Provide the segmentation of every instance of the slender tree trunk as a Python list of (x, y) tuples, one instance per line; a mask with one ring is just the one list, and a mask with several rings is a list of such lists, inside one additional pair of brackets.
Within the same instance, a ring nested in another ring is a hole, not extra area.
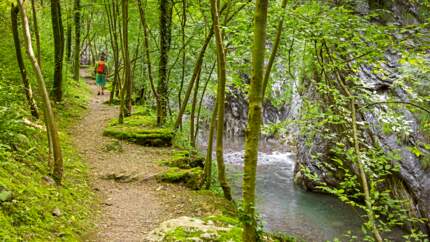
[(217, 99), (218, 113), (217, 132), (216, 147), (216, 151), (218, 170), (218, 176), (221, 186), (223, 190), (224, 196), (227, 200), (232, 200), (231, 191), (225, 176), (225, 166), (223, 156), (223, 143), (224, 121), (225, 94), (226, 76), (226, 63), (225, 52), (221, 30), (219, 16), (220, 13), (218, 8), (218, 4), (215, 0), (211, 0), (211, 4), (214, 33), (216, 38), (217, 54), (218, 58), (218, 82)]
[(113, 78), (112, 88), (110, 93), (109, 104), (112, 104), (115, 95), (118, 97), (117, 91), (118, 92), (120, 86), (119, 82), (120, 82), (119, 70), (120, 68), (119, 51), (118, 34), (116, 26), (117, 26), (117, 16), (116, 5), (114, 2), (110, 2), (105, 4), (107, 16), (108, 16), (109, 32), (110, 33), (111, 45), (114, 58), (114, 80)]
[(62, 77), (63, 62), (64, 50), (64, 33), (61, 15), (61, 11), (60, 0), (51, 0), (51, 12), (53, 32), (54, 39), (55, 55), (54, 83), (53, 84), (53, 92), (55, 99), (55, 101), (60, 102), (62, 99), (63, 92), (62, 91), (63, 82)]
[(180, 86), (178, 94), (178, 109), (181, 110), (181, 97), (184, 83), (185, 79), (186, 59), (186, 53), (185, 49), (186, 45), (185, 39), (186, 35), (185, 32), (187, 19), (186, 12), (187, 6), (187, 2), (186, 0), (182, 0), (182, 19), (181, 23), (182, 41), (182, 69)]
[(210, 189), (211, 185), (212, 177), (212, 159), (213, 147), (213, 143), (215, 132), (215, 128), (217, 124), (217, 119), (216, 121), (217, 115), (217, 108), (218, 102), (216, 102), (215, 105), (212, 115), (211, 120), (209, 131), (208, 144), (205, 162), (204, 167), (203, 183), (205, 187), (205, 189)]
[(140, 15), (141, 23), (143, 28), (144, 34), (144, 41), (145, 53), (146, 61), (148, 72), (148, 76), (149, 82), (151, 89), (156, 101), (157, 110), (161, 110), (160, 104), (160, 100), (159, 96), (155, 87), (154, 80), (152, 72), (152, 68), (150, 55), (149, 40), (149, 32), (148, 27), (146, 21), (145, 11), (142, 5), (141, 0), (137, 0)]
[(47, 130), (50, 130), (52, 141), (54, 157), (54, 161), (53, 178), (55, 179), (56, 183), (60, 185), (62, 180), (63, 174), (63, 161), (60, 142), (54, 115), (51, 105), (49, 97), (45, 84), (42, 73), (34, 53), (31, 41), (31, 37), (28, 20), (24, 4), (24, 0), (18, 0), (19, 5), (21, 12), (21, 16), (23, 24), (23, 29), (27, 52), (29, 58), (36, 74), (37, 79), (46, 115), (46, 126)]
[(73, 56), (73, 78), (75, 81), (79, 81), (80, 75), (80, 51), (81, 27), (81, 11), (80, 0), (75, 0), (74, 3), (74, 20), (75, 32)]
[(69, 16), (67, 19), (67, 23), (66, 40), (66, 60), (69, 62), (71, 58), (71, 49), (72, 43), (71, 45), (72, 39), (72, 25), (70, 21)]
[(258, 156), (258, 149), (261, 130), (262, 116), (263, 86), (264, 65), (265, 47), (267, 19), (268, 0), (257, 0), (256, 4), (254, 30), (254, 39), (252, 60), (253, 70), (253, 75), (250, 86), (249, 95), (248, 123), (246, 131), (245, 144), (243, 190), (243, 202), (244, 212), (246, 219), (244, 222), (244, 228), (242, 236), (243, 241), (252, 242), (257, 241), (255, 211), (255, 188), (256, 172)]
[(194, 132), (195, 130), (195, 112), (197, 104), (198, 95), (200, 79), (201, 75), (201, 70), (198, 75), (197, 79), (195, 83), (193, 98), (192, 105), (191, 113), (190, 118), (190, 144), (192, 147), (196, 147)]
[(123, 38), (124, 60), (125, 82), (126, 95), (125, 102), (126, 102), (125, 106), (126, 108), (125, 112), (125, 116), (129, 116), (131, 115), (132, 107), (132, 97), (131, 99), (132, 91), (132, 90), (131, 67), (129, 53), (128, 32), (128, 7), (128, 0), (122, 0), (122, 9), (123, 31)]
[[(38, 26), (37, 15), (36, 11), (35, 0), (31, 0), (32, 11), (33, 19), (33, 25), (35, 36), (36, 44), (36, 48), (37, 58), (40, 68), (42, 68), (41, 56), (41, 52), (40, 37)], [(43, 0), (41, 3), (42, 7), (43, 5)]]
[(31, 85), (27, 75), (27, 73), (23, 59), (22, 55), (18, 29), (18, 17), (19, 7), (12, 4), (11, 11), (11, 19), (13, 36), (15, 47), (17, 60), (20, 71), (21, 77), (23, 84), (26, 97), (32, 115), (35, 119), (39, 119), (39, 114), (37, 106), (33, 96)]
[(123, 22), (122, 31), (122, 50), (124, 62), (124, 85), (120, 92), (121, 94), (120, 103), (121, 101), (120, 108), (120, 115), (119, 120), (121, 124), (123, 122), (123, 118), (131, 115), (131, 90), (132, 86), (131, 79), (131, 72), (129, 52), (128, 39), (128, 0), (122, 0), (122, 18)]
[(287, 4), (287, 0), (283, 0), (281, 8), (282, 8), (282, 14), (278, 23), (276, 36), (272, 51), (265, 72), (263, 82), (263, 98), (264, 98), (267, 87), (267, 85), (269, 81), (271, 70), (279, 48), (282, 33), (283, 29), (283, 24), (285, 16), (285, 11)]
[(207, 88), (208, 84), (211, 79), (212, 75), (216, 65), (216, 62), (214, 62), (211, 69), (207, 79), (205, 83), (204, 88), (203, 88), (199, 103), (198, 112), (196, 122), (196, 127), (194, 137), (194, 142), (196, 142), (198, 133), (199, 131), (200, 124), (199, 119), (200, 121), (200, 116), (202, 104)]
[[(181, 105), (181, 108), (178, 114), (175, 124), (175, 129), (179, 128), (179, 127), (182, 123), (182, 117), (184, 113), (190, 97), (195, 80), (196, 80), (197, 74), (200, 70), (201, 69), (206, 50), (209, 43), (214, 34), (214, 26), (211, 26), (211, 28), (208, 34), (200, 51), (195, 65), (194, 66), (193, 74), (184, 97), (184, 99)], [(242, 10), (250, 1), (248, 1), (248, 2), (244, 4), (235, 11), (231, 16), (227, 17), (226, 18), (224, 22), (227, 24), (228, 22), (232, 20), (234, 16)], [(223, 5), (221, 9), (220, 14), (228, 7), (229, 3), (227, 3)]]
[(160, 104), (157, 111), (157, 124), (160, 126), (164, 124), (166, 120), (167, 116), (168, 96), (168, 74), (169, 54), (171, 38), (171, 30), (172, 12), (173, 4), (172, 0), (161, 0), (160, 3), (160, 50), (159, 73), (159, 81), (158, 85), (157, 90), (159, 97)]
[(207, 36), (204, 43), (202, 48), (201, 49), (194, 68), (192, 77), (190, 81), (182, 104), (175, 123), (175, 127), (177, 130), (182, 123), (182, 117), (186, 109), (186, 106), (191, 95), (195, 80), (196, 80), (201, 70), (204, 57), (206, 50), (214, 33), (212, 29), (209, 34)]

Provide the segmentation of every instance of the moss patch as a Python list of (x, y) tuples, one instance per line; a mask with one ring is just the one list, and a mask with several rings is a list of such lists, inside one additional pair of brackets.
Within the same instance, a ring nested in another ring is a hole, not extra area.
[(196, 152), (192, 151), (175, 151), (171, 159), (167, 161), (162, 161), (161, 164), (170, 167), (177, 167), (183, 169), (187, 169), (199, 167), (202, 168), (204, 167), (205, 158), (201, 155)]
[(164, 147), (171, 146), (174, 135), (174, 133), (171, 129), (165, 128), (158, 128), (154, 126), (156, 122), (155, 117), (151, 116), (147, 116), (136, 114), (129, 117), (126, 117), (123, 124), (119, 124), (116, 118), (110, 121), (108, 125), (104, 130), (104, 135), (113, 137), (118, 139), (125, 140), (136, 143), (143, 146)]
[(180, 183), (192, 189), (198, 190), (200, 188), (201, 180), (203, 172), (201, 168), (182, 169), (177, 167), (174, 167), (170, 168), (165, 172), (157, 176), (160, 181), (174, 183)]
[(200, 189), (203, 174), (204, 160), (206, 159), (194, 151), (179, 150), (173, 153), (171, 159), (167, 161), (161, 161), (162, 165), (170, 167), (167, 171), (159, 175), (158, 178), (160, 181), (174, 183), (180, 183), (192, 189), (196, 190)]

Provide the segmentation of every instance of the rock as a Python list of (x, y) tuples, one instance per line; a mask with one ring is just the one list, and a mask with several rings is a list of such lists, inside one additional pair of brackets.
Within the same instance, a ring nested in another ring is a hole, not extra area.
[(58, 217), (62, 215), (62, 213), (60, 209), (59, 208), (55, 208), (52, 212), (52, 215), (56, 217)]
[(106, 175), (101, 176), (102, 179), (109, 180), (113, 180), (119, 183), (128, 183), (138, 181), (141, 177), (141, 175), (137, 173), (134, 172), (130, 173), (125, 172), (122, 172), (118, 173), (113, 173)]
[[(172, 241), (176, 241), (174, 232), (180, 229), (183, 233), (190, 234), (190, 237), (185, 240), (188, 241), (216, 241), (216, 238), (219, 236), (218, 233), (223, 232), (227, 232), (231, 230), (231, 228), (213, 225), (209, 225), (204, 221), (200, 219), (183, 216), (178, 218), (169, 220), (161, 223), (159, 227), (153, 230), (144, 237), (144, 241), (153, 242)], [(201, 234), (197, 238), (195, 234)]]
[(205, 240), (213, 240), (217, 238), (217, 234), (211, 233), (204, 233), (200, 235), (200, 239), (201, 238)]
[(43, 178), (42, 176), (42, 181), (47, 185), (55, 185), (55, 180), (49, 176), (44, 176)]
[(4, 202), (8, 201), (12, 199), (12, 193), (11, 191), (3, 190), (0, 189), (0, 203), (3, 202)]

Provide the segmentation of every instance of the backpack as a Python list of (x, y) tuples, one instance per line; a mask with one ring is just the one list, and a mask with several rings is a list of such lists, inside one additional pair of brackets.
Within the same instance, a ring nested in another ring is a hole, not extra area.
[(97, 66), (96, 72), (99, 74), (105, 74), (105, 68), (106, 70), (105, 66), (105, 63), (101, 61), (100, 61)]

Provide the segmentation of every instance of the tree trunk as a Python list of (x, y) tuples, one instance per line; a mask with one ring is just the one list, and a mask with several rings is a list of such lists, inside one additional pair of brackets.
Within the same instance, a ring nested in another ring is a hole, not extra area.
[(18, 17), (19, 7), (12, 4), (11, 9), (11, 19), (13, 36), (15, 47), (17, 60), (22, 80), (27, 101), (29, 105), (32, 116), (36, 119), (38, 119), (39, 115), (37, 106), (33, 96), (32, 90), (23, 59), (22, 55), (18, 29)]
[[(214, 26), (211, 26), (211, 28), (204, 42), (203, 46), (200, 51), (195, 66), (194, 64), (194, 69), (192, 77), (189, 84), (183, 101), (175, 123), (175, 129), (179, 128), (179, 127), (182, 123), (182, 117), (184, 113), (190, 97), (195, 80), (196, 80), (197, 74), (200, 70), (202, 66), (204, 56), (207, 49), (207, 47), (214, 33)], [(234, 16), (242, 10), (246, 5), (246, 3), (240, 7), (230, 16), (225, 18), (225, 23), (227, 23), (232, 20)], [(220, 14), (227, 8), (229, 4), (225, 3), (221, 9)]]
[(120, 92), (121, 94), (120, 103), (120, 115), (119, 120), (121, 124), (123, 122), (123, 118), (131, 115), (131, 90), (132, 86), (131, 79), (131, 70), (129, 54), (128, 37), (128, 0), (122, 0), (122, 25), (123, 23), (122, 30), (122, 51), (124, 62), (124, 85)]
[(169, 54), (171, 39), (171, 30), (172, 14), (173, 4), (172, 0), (161, 0), (160, 3), (160, 49), (159, 72), (159, 81), (157, 89), (160, 104), (157, 111), (157, 125), (160, 126), (164, 124), (166, 120), (167, 116), (168, 94), (168, 74)]
[(150, 55), (148, 25), (147, 27), (146, 20), (145, 11), (142, 5), (141, 0), (137, 0), (138, 5), (139, 9), (140, 17), (144, 33), (144, 38), (145, 54), (148, 72), (148, 77), (150, 84), (151, 89), (156, 101), (157, 110), (161, 109), (159, 97), (157, 91), (155, 87), (154, 81), (152, 73), (152, 68)]
[(186, 59), (186, 53), (185, 49), (186, 45), (185, 39), (186, 35), (185, 33), (187, 17), (186, 14), (187, 5), (187, 1), (186, 0), (182, 0), (182, 19), (181, 23), (182, 41), (182, 69), (180, 86), (178, 94), (178, 110), (181, 110), (181, 97), (184, 83), (185, 79)]
[(200, 124), (199, 119), (200, 121), (200, 116), (202, 104), (207, 88), (208, 84), (211, 79), (212, 75), (216, 65), (216, 62), (214, 62), (211, 69), (207, 79), (205, 83), (204, 88), (203, 88), (199, 103), (196, 122), (196, 127), (194, 137), (194, 142), (196, 142), (198, 133), (199, 131)]
[(287, 0), (283, 0), (282, 3), (281, 10), (282, 8), (282, 14), (278, 23), (276, 36), (274, 44), (265, 72), (263, 82), (263, 98), (264, 98), (267, 87), (268, 81), (269, 83), (270, 73), (276, 56), (279, 48), (282, 33), (283, 29), (283, 24), (285, 15), (285, 11), (287, 4)]
[(212, 161), (213, 145), (213, 141), (215, 132), (215, 128), (217, 123), (216, 116), (217, 118), (217, 108), (218, 102), (216, 102), (212, 115), (211, 119), (209, 135), (208, 140), (208, 144), (205, 162), (204, 167), (203, 183), (205, 187), (205, 189), (210, 189), (211, 185), (212, 177)]
[(216, 149), (216, 153), (218, 169), (218, 176), (221, 186), (223, 190), (224, 196), (227, 200), (232, 200), (231, 191), (225, 176), (225, 166), (223, 156), (223, 143), (224, 121), (224, 108), (226, 76), (226, 66), (225, 51), (220, 26), (218, 5), (215, 0), (211, 0), (211, 4), (213, 23), (214, 32), (216, 39), (217, 52), (218, 60), (218, 82), (217, 99), (218, 115), (217, 130)]
[(63, 60), (64, 52), (64, 33), (61, 15), (61, 11), (60, 0), (51, 0), (51, 12), (53, 32), (54, 39), (55, 55), (55, 64), (54, 73), (53, 92), (55, 101), (60, 102), (62, 99), (63, 92), (62, 91), (63, 80), (62, 79)]
[(81, 11), (80, 0), (75, 0), (74, 3), (74, 20), (75, 32), (73, 56), (73, 78), (75, 81), (79, 81), (80, 75), (80, 48), (81, 28)]
[(114, 76), (112, 84), (112, 88), (110, 93), (109, 104), (113, 104), (112, 103), (116, 93), (117, 98), (118, 96), (119, 84), (120, 80), (119, 73), (120, 64), (119, 55), (119, 51), (118, 34), (116, 26), (117, 26), (117, 17), (116, 4), (112, 2), (113, 3), (109, 2), (110, 3), (105, 2), (105, 6), (108, 20), (109, 30), (110, 37), (112, 50), (114, 58)]
[(24, 0), (18, 0), (19, 6), (21, 11), (21, 15), (23, 24), (23, 29), (27, 52), (28, 56), (31, 61), (33, 67), (36, 74), (37, 79), (46, 115), (46, 128), (50, 131), (52, 139), (53, 150), (54, 156), (54, 163), (53, 178), (55, 179), (56, 183), (60, 185), (62, 180), (63, 174), (63, 161), (60, 142), (54, 115), (51, 105), (49, 97), (45, 84), (41, 70), (39, 66), (36, 58), (34, 54), (32, 45), (31, 41), (31, 37), (28, 20), (24, 4)]
[(194, 92), (193, 96), (191, 112), (190, 119), (190, 145), (195, 148), (196, 147), (195, 138), (194, 140), (195, 122), (195, 112), (197, 104), (198, 95), (200, 79), (201, 75), (201, 70), (198, 75), (197, 79), (195, 83)]
[(243, 187), (243, 204), (245, 217), (243, 234), (242, 235), (243, 241), (257, 241), (255, 211), (255, 189), (256, 171), (258, 155), (258, 150), (262, 119), (263, 83), (266, 32), (267, 20), (268, 0), (257, 0), (256, 2), (253, 51), (252, 59), (253, 71), (253, 75), (250, 86), (249, 93), (248, 125), (246, 130), (245, 143), (244, 168)]
[(175, 129), (179, 128), (179, 127), (182, 123), (182, 117), (185, 111), (186, 107), (187, 104), (193, 88), (195, 80), (196, 80), (198, 75), (201, 70), (204, 57), (207, 48), (213, 35), (213, 30), (211, 30), (209, 34), (207, 36), (204, 43), (202, 48), (201, 49), (194, 68), (192, 77), (190, 81), (182, 104), (175, 123)]
[[(35, 36), (36, 42), (37, 59), (40, 67), (40, 68), (42, 67), (41, 58), (41, 51), (40, 40), (40, 36), (38, 26), (37, 15), (36, 13), (35, 0), (31, 0), (32, 11), (33, 19), (33, 24)], [(43, 2), (41, 2), (42, 7), (43, 6)]]
[(124, 80), (126, 92), (125, 103), (126, 110), (125, 111), (125, 116), (129, 116), (131, 115), (132, 107), (132, 97), (131, 99), (132, 92), (132, 88), (131, 69), (129, 53), (128, 32), (128, 13), (129, 9), (128, 4), (128, 0), (122, 0), (122, 9), (123, 31), (123, 44), (124, 58), (124, 62), (125, 80)]
[(66, 61), (68, 61), (69, 62), (71, 58), (71, 51), (72, 33), (72, 26), (69, 17), (67, 19), (67, 23), (66, 40)]

